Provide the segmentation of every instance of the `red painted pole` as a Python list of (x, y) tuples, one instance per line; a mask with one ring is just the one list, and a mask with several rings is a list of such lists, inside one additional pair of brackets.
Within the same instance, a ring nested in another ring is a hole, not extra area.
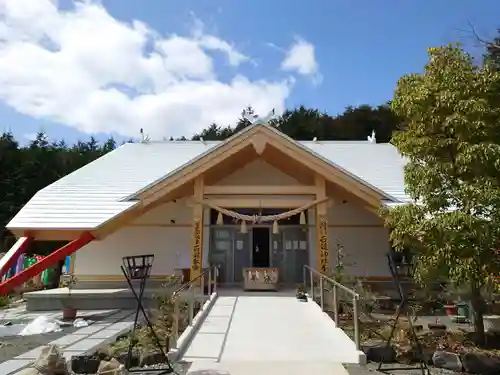
[(0, 260), (0, 278), (4, 276), (10, 269), (17, 260), (21, 254), (25, 252), (31, 243), (34, 238), (27, 236), (21, 237), (18, 240)]
[(5, 295), (12, 291), (16, 287), (21, 285), (28, 280), (39, 274), (48, 268), (54, 265), (67, 256), (70, 255), (89, 243), (94, 239), (94, 237), (91, 233), (87, 232), (77, 239), (76, 239), (50, 254), (38, 262), (29, 267), (20, 273), (0, 284), (0, 295)]

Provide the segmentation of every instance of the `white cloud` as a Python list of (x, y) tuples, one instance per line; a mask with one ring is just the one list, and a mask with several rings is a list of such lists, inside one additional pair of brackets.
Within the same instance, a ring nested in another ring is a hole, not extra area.
[(284, 101), (292, 89), (293, 81), (251, 81), (238, 73), (230, 82), (219, 82), (210, 52), (221, 53), (234, 68), (251, 60), (227, 41), (204, 32), (202, 23), (197, 22), (190, 36), (172, 35), (162, 36), (141, 22), (124, 23), (115, 19), (97, 2), (76, 2), (72, 11), (61, 11), (51, 0), (1, 0), (0, 5), (0, 99), (21, 113), (70, 125), (84, 132), (115, 132), (127, 136), (136, 136), (141, 127), (153, 138), (167, 136), (189, 135), (214, 122), (225, 124), (234, 123), (242, 108), (250, 104), (260, 113), (267, 113), (273, 106), (279, 112), (284, 109)]
[(282, 70), (292, 72), (296, 72), (302, 75), (312, 77), (315, 83), (320, 83), (321, 79), (321, 75), (319, 71), (319, 66), (315, 56), (315, 49), (314, 45), (301, 38), (299, 36), (286, 52), (286, 56), (281, 65)]

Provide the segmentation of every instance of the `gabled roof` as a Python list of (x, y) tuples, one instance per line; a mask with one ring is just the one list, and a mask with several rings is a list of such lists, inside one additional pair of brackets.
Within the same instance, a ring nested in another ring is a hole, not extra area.
[(394, 146), (387, 144), (374, 144), (367, 142), (329, 141), (295, 141), (271, 127), (259, 124), (249, 127), (227, 140), (221, 142), (183, 141), (172, 141), (126, 144), (57, 181), (38, 192), (6, 226), (11, 229), (94, 229), (138, 204), (134, 197), (207, 154), (227, 143), (240, 134), (260, 126), (269, 129), (336, 167), (384, 195), (389, 202), (405, 201), (403, 171), (404, 161)]

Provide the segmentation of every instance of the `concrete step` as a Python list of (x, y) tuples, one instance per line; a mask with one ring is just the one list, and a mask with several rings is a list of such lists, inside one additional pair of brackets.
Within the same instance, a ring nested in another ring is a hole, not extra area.
[(348, 375), (347, 371), (342, 364), (329, 362), (319, 362), (301, 361), (298, 359), (290, 362), (276, 361), (225, 361), (218, 363), (203, 361), (198, 361), (193, 363), (188, 371), (188, 375), (254, 375), (258, 374), (263, 375), (303, 375), (307, 374), (322, 375)]

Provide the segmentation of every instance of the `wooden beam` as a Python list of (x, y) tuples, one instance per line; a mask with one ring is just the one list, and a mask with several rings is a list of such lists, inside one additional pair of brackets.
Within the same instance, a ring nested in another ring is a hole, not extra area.
[(263, 156), (269, 148), (274, 148), (290, 160), (300, 163), (314, 172), (323, 176), (328, 180), (341, 186), (364, 200), (370, 205), (375, 206), (379, 204), (382, 195), (351, 176), (303, 148), (265, 127), (256, 126), (227, 140), (219, 147), (212, 152), (208, 153), (173, 175), (140, 194), (139, 198), (144, 201), (146, 205), (159, 199), (170, 192), (193, 180), (196, 176), (204, 174), (228, 158), (237, 157), (239, 153), (250, 147), (254, 147), (255, 141), (259, 144), (265, 143), (266, 147), (262, 151)]
[(291, 209), (300, 207), (308, 204), (314, 201), (314, 198), (306, 199), (308, 198), (298, 199), (272, 199), (238, 198), (222, 198), (220, 199), (206, 199), (205, 201), (209, 202), (210, 204), (224, 208), (286, 208)]
[[(316, 226), (317, 246), (316, 250), (317, 270), (323, 274), (329, 275), (330, 269), (330, 262), (328, 238), (328, 202), (324, 202), (316, 206)], [(315, 177), (316, 193), (316, 199), (324, 199), (327, 195), (325, 178), (318, 173)]]
[(200, 203), (203, 199), (204, 191), (204, 185), (203, 174), (195, 179), (193, 196), (196, 202), (193, 207), (192, 245), (191, 254), (191, 258), (190, 277), (191, 281), (196, 278), (201, 274), (203, 267), (203, 243), (204, 227), (203, 223), (204, 217), (204, 206)]
[(139, 201), (137, 204), (121, 214), (116, 218), (114, 218), (103, 224), (95, 230), (92, 233), (96, 239), (101, 240), (115, 232), (123, 227), (128, 223), (145, 212), (144, 208), (141, 205)]
[(311, 186), (297, 185), (287, 186), (245, 185), (216, 185), (214, 186), (206, 186), (204, 193), (205, 195), (314, 195), (316, 192), (316, 186)]
[(198, 176), (203, 174), (223, 161), (239, 153), (248, 147), (252, 147), (251, 142), (249, 139), (257, 130), (255, 128), (237, 136), (233, 139), (224, 141), (227, 142), (211, 153), (204, 156), (198, 160), (194, 161), (191, 165), (182, 169), (181, 173), (177, 173), (168, 178), (164, 181), (159, 183), (150, 189), (144, 192), (140, 195), (140, 199), (146, 202), (153, 202), (171, 191), (180, 187)]
[(89, 229), (41, 229), (43, 230), (29, 231), (25, 231), (25, 234), (33, 237), (34, 240), (39, 241), (71, 241), (80, 237), (84, 233)]

